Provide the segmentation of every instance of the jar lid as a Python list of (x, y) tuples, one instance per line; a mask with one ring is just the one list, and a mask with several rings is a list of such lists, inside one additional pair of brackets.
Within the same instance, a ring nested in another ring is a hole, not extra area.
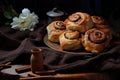
[(48, 16), (52, 17), (56, 17), (64, 15), (64, 12), (63, 12), (59, 10), (56, 9), (58, 8), (53, 8), (52, 10), (46, 13)]

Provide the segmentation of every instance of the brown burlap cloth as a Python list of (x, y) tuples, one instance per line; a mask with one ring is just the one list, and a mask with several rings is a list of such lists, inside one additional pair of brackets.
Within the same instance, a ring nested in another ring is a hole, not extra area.
[[(44, 65), (45, 69), (54, 69), (58, 72), (64, 73), (81, 72), (99, 71), (99, 72), (103, 71), (108, 72), (112, 72), (112, 73), (116, 72), (120, 72), (120, 45), (117, 45), (111, 44), (111, 46), (107, 48), (107, 50), (101, 53), (97, 54), (96, 55), (91, 53), (91, 55), (85, 55), (78, 53), (80, 54), (73, 53), (75, 54), (68, 54), (64, 52), (62, 52), (56, 51), (44, 45), (43, 38), (46, 33), (46, 26), (45, 26), (38, 24), (34, 31), (28, 31), (30, 30), (22, 31), (12, 29), (10, 26), (1, 26), (0, 29), (0, 64), (3, 63), (10, 61), (11, 61), (16, 64), (29, 64), (30, 57), (31, 53), (30, 50), (35, 47), (41, 47), (43, 52), (42, 51), (44, 58)], [(83, 53), (87, 53), (85, 52), (80, 52)]]

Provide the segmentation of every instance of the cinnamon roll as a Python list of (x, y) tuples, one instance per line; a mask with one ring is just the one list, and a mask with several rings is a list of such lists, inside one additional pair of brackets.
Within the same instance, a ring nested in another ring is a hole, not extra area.
[(82, 36), (82, 43), (86, 51), (95, 53), (102, 52), (109, 44), (111, 39), (109, 34), (104, 33), (104, 32), (94, 28), (89, 30), (85, 33), (86, 34)]
[(108, 34), (111, 34), (111, 31), (109, 26), (103, 17), (97, 16), (91, 16), (92, 20), (94, 23), (94, 28), (96, 28)]
[(80, 50), (82, 47), (81, 40), (81, 36), (79, 31), (76, 31), (68, 30), (66, 31), (60, 35), (59, 39), (60, 41), (60, 49), (63, 50), (71, 50), (69, 51), (76, 50)]
[(86, 13), (81, 12), (77, 12), (75, 13), (71, 14), (73, 15), (68, 16), (68, 18), (64, 21), (66, 25), (66, 29), (69, 30), (77, 30), (81, 32), (82, 33), (83, 33), (89, 29), (93, 27), (93, 23), (90, 15)]
[(109, 25), (98, 25), (94, 27), (108, 34), (112, 33), (111, 32)]
[(92, 20), (94, 24), (105, 24), (105, 21), (103, 17), (97, 16), (91, 16)]
[(59, 42), (59, 37), (65, 30), (66, 32), (66, 27), (63, 21), (55, 21), (51, 22), (47, 27), (48, 39), (49, 40), (53, 42)]

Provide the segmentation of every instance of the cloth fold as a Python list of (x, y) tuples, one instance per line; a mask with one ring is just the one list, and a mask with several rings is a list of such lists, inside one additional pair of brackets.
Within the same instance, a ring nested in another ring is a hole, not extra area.
[(115, 46), (108, 51), (106, 52), (101, 53), (94, 55), (81, 55), (80, 53), (78, 54), (79, 53), (69, 54), (71, 53), (67, 54), (63, 52), (55, 51), (45, 47), (42, 47), (44, 56), (45, 56), (45, 63), (44, 63), (47, 68), (51, 69), (55, 69), (59, 72), (69, 73), (72, 72), (84, 72), (97, 71), (101, 72), (102, 71), (120, 71), (120, 45), (116, 45), (118, 46)]
[(95, 54), (91, 53), (89, 54), (86, 52), (74, 53), (76, 52), (70, 53), (68, 53), (54, 50), (46, 46), (43, 42), (44, 35), (46, 34), (46, 26), (40, 25), (37, 26), (39, 27), (36, 27), (35, 31), (31, 31), (25, 30), (27, 31), (21, 31), (15, 30), (11, 28), (9, 27), (11, 26), (4, 26), (0, 27), (0, 45), (1, 43), (0, 50), (0, 64), (3, 63), (10, 61), (11, 61), (14, 63), (26, 64), (30, 64), (30, 57), (31, 53), (30, 50), (35, 47), (40, 47), (42, 50), (43, 55), (44, 59), (44, 63), (45, 69), (53, 69), (60, 73), (65, 73), (80, 72), (84, 72), (97, 71), (101, 72), (102, 71), (111, 71), (111, 72), (115, 71), (120, 72), (120, 45), (118, 45), (112, 44), (108, 49), (101, 53)]
[[(13, 61), (18, 57), (21, 55), (24, 55), (22, 56), (26, 55), (27, 52), (29, 54), (31, 49), (34, 47), (40, 46), (43, 45), (42, 38), (43, 40), (44, 35), (46, 32), (45, 28), (44, 27), (46, 26), (38, 25), (40, 27), (37, 27), (35, 31), (31, 31), (27, 30), (25, 31), (21, 31), (13, 29), (9, 26), (4, 26), (0, 27), (0, 45), (1, 43), (0, 50), (0, 64), (3, 63), (7, 62), (8, 61)], [(19, 62), (21, 61), (23, 60), (19, 60)]]

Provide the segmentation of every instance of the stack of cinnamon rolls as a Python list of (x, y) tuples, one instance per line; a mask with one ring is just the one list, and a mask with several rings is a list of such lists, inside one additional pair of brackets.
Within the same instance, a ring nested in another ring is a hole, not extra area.
[(76, 12), (70, 15), (63, 21), (54, 21), (47, 25), (49, 26), (45, 27), (47, 28), (48, 40), (49, 40), (54, 43), (58, 43), (60, 45), (60, 49), (62, 50), (71, 51), (82, 50), (84, 48), (85, 51), (95, 53), (103, 52), (104, 51), (106, 47), (108, 47), (112, 38), (111, 34), (111, 30), (110, 30), (109, 26), (103, 18), (99, 16), (92, 16), (87, 13), (81, 12)]

